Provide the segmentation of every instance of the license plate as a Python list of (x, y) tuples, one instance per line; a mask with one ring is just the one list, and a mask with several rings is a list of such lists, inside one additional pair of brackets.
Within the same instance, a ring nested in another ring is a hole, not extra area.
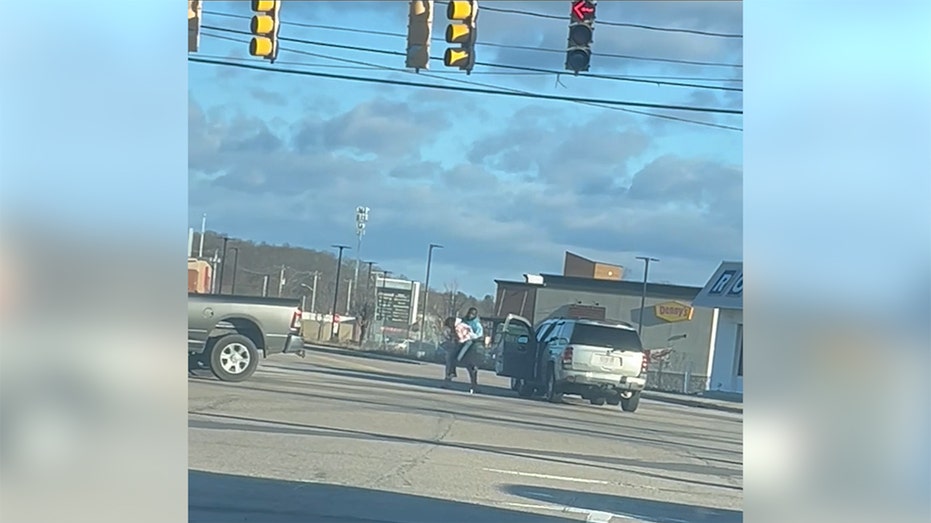
[(621, 359), (617, 357), (609, 356), (605, 356), (597, 356), (596, 362), (603, 367), (612, 367), (621, 366)]

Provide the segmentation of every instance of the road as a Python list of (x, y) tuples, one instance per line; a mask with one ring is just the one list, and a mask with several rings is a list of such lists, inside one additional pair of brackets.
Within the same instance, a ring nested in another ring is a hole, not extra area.
[(347, 352), (319, 349), (303, 360), (288, 355), (268, 358), (249, 381), (238, 384), (221, 383), (208, 374), (189, 379), (189, 501), (191, 522), (311, 523), (316, 522), (514, 523), (581, 521), (608, 523), (742, 522), (742, 417), (737, 415), (643, 400), (637, 413), (622, 413), (618, 407), (594, 406), (570, 397), (564, 406), (516, 398), (503, 379), (483, 371), (481, 395), (468, 394), (463, 370), (456, 390), (439, 389), (441, 368), (435, 364), (375, 359)]

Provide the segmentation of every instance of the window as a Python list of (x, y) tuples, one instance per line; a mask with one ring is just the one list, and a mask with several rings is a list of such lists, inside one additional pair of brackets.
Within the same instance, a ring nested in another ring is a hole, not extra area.
[(571, 338), (571, 344), (588, 345), (600, 347), (607, 347), (619, 350), (631, 350), (642, 351), (642, 346), (641, 341), (636, 332), (632, 330), (613, 327), (602, 325), (596, 325), (581, 323), (576, 323), (574, 327)]
[(743, 376), (742, 366), (743, 362), (743, 325), (738, 323), (737, 328), (736, 352), (737, 366), (737, 370), (736, 375), (742, 378)]

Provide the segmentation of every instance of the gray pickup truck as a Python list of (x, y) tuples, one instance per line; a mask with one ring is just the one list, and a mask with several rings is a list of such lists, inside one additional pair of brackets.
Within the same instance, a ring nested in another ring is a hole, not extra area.
[(299, 299), (189, 293), (188, 301), (189, 309), (188, 345), (189, 359), (189, 370), (204, 367), (209, 368), (221, 381), (238, 382), (248, 379), (255, 371), (260, 359), (272, 354), (286, 353), (304, 356), (303, 343), (300, 331), (302, 316)]

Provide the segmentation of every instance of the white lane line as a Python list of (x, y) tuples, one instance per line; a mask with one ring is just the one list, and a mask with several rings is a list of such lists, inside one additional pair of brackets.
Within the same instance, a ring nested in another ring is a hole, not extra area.
[(569, 477), (534, 473), (485, 468), (483, 468), (484, 471), (512, 475), (542, 479), (546, 479), (570, 482), (593, 484), (609, 485), (612, 483), (608, 481), (581, 478)]
[(615, 519), (625, 520), (629, 522), (638, 523), (653, 523), (648, 521), (617, 514), (569, 506), (536, 504), (514, 503), (504, 503), (505, 506), (517, 508), (554, 511), (573, 514), (580, 514), (586, 516), (586, 523), (610, 523)]

